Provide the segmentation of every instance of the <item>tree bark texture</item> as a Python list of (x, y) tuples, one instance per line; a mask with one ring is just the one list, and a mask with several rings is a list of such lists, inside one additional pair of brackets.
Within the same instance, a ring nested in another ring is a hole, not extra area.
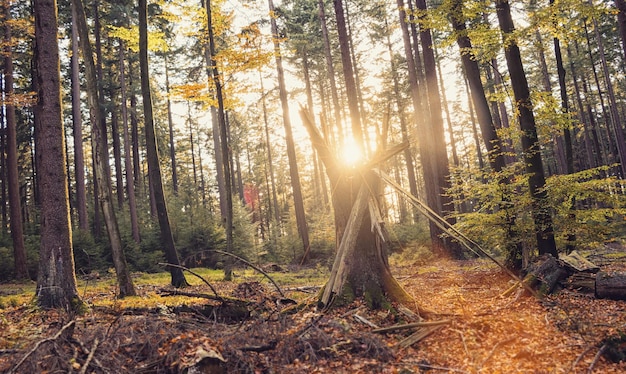
[(69, 311), (75, 310), (80, 303), (76, 285), (75, 270), (73, 253), (66, 168), (65, 139), (62, 117), (60, 91), (60, 67), (57, 30), (57, 4), (55, 0), (35, 0), (33, 4), (35, 20), (35, 84), (37, 91), (37, 103), (34, 109), (35, 117), (35, 154), (37, 169), (36, 177), (41, 199), (40, 211), (41, 216), (39, 269), (36, 294), (39, 305), (45, 308), (63, 308)]
[(393, 277), (389, 269), (385, 242), (378, 236), (380, 231), (375, 231), (374, 226), (384, 231), (379, 221), (380, 215), (371, 216), (378, 208), (376, 203), (380, 187), (380, 178), (367, 168), (372, 166), (368, 164), (352, 171), (346, 170), (336, 158), (332, 149), (315, 127), (307, 112), (303, 110), (301, 114), (305, 126), (310, 136), (313, 145), (326, 168), (332, 194), (332, 202), (334, 210), (335, 229), (338, 252), (331, 272), (331, 276), (320, 301), (324, 307), (329, 307), (332, 302), (338, 298), (344, 298), (348, 301), (354, 297), (363, 296), (371, 308), (384, 306), (387, 300), (390, 300), (413, 306), (413, 299), (402, 288)]
[[(150, 87), (148, 63), (147, 5), (147, 0), (139, 0), (139, 49), (141, 80), (141, 90), (143, 99), (147, 158), (149, 179), (156, 205), (156, 212), (159, 224), (163, 248), (167, 262), (174, 265), (180, 265), (180, 261), (176, 250), (172, 232), (162, 183), (162, 179), (157, 147), (157, 141), (154, 126), (154, 120)], [(187, 286), (187, 282), (182, 269), (175, 267), (170, 267), (171, 283), (176, 288)]]
[[(402, 31), (404, 48), (408, 71), (409, 82), (413, 107), (413, 119), (417, 129), (420, 133), (419, 146), (420, 161), (423, 171), (423, 178), (426, 195), (427, 205), (441, 216), (441, 204), (437, 190), (436, 179), (433, 168), (433, 160), (434, 156), (430, 149), (434, 143), (433, 136), (430, 127), (427, 126), (428, 120), (428, 110), (422, 101), (421, 94), (418, 83), (418, 68), (412, 52), (411, 41), (407, 23), (403, 0), (397, 0), (399, 15), (399, 21)], [(445, 246), (441, 237), (442, 231), (433, 222), (429, 222), (430, 236), (432, 244), (435, 250), (441, 252)]]
[(598, 298), (605, 298), (619, 300), (626, 300), (626, 272), (621, 272), (609, 273), (601, 271), (596, 274), (595, 293)]
[(124, 43), (120, 38), (119, 43), (119, 61), (120, 83), (121, 107), (121, 111), (123, 131), (124, 162), (126, 181), (126, 188), (128, 199), (129, 210), (133, 240), (137, 243), (141, 242), (140, 228), (139, 228), (137, 208), (135, 186), (131, 150), (131, 143), (128, 119), (126, 81)]
[(95, 167), (94, 171), (95, 177), (100, 183), (97, 197), (103, 214), (111, 248), (111, 252), (119, 288), (119, 297), (137, 295), (128, 269), (116, 215), (114, 209), (110, 185), (106, 180), (109, 168), (109, 156), (105, 138), (102, 133), (104, 118), (97, 85), (96, 69), (91, 46), (89, 39), (85, 13), (82, 0), (72, 0), (75, 5), (77, 17), (76, 17), (85, 69), (87, 93), (92, 123), (92, 146), (94, 150)]
[(9, 199), (10, 222), (11, 238), (13, 243), (14, 265), (15, 279), (26, 279), (29, 277), (26, 258), (26, 252), (24, 238), (21, 202), (19, 187), (18, 156), (17, 139), (17, 126), (15, 112), (15, 107), (12, 103), (14, 94), (14, 89), (12, 47), (12, 32), (11, 23), (7, 21), (11, 20), (10, 6), (10, 2), (5, 2), (4, 9), (5, 20), (4, 25), (4, 79), (5, 95), (8, 100), (5, 106), (5, 115), (7, 135), (6, 140), (6, 149), (7, 183)]
[(533, 207), (533, 217), (535, 225), (537, 244), (540, 255), (546, 253), (558, 257), (554, 235), (551, 215), (547, 207), (547, 193), (544, 188), (545, 184), (545, 178), (539, 145), (529, 88), (523, 67), (519, 47), (511, 36), (514, 30), (514, 26), (510, 10), (510, 6), (507, 0), (496, 0), (496, 7), (499, 23), (502, 31), (506, 59), (515, 98), (515, 105), (518, 112), (520, 128), (522, 132), (521, 139), (523, 150), (523, 155), (527, 173), (530, 192), (534, 202)]
[[(279, 95), (281, 103), (283, 123), (285, 131), (285, 137), (287, 149), (287, 154), (289, 162), (289, 169), (293, 195), (297, 226), (303, 245), (303, 249), (304, 253), (308, 253), (310, 244), (309, 235), (305, 212), (295, 148), (289, 111), (289, 107), (286, 88), (279, 41), (278, 40), (278, 30), (275, 18), (271, 17), (270, 21), (275, 55), (279, 89)], [(268, 0), (270, 13), (274, 14), (274, 5), (272, 0)]]
[[(214, 83), (215, 95), (218, 103), (217, 112), (217, 122), (219, 131), (220, 149), (224, 180), (224, 206), (226, 210), (221, 212), (226, 234), (226, 249), (228, 253), (233, 253), (233, 207), (232, 168), (230, 162), (228, 133), (228, 129), (226, 116), (223, 99), (222, 86), (216, 60), (216, 50), (212, 24), (213, 20), (211, 6), (211, 2), (208, 0), (204, 3), (207, 15), (207, 26), (209, 38), (208, 52), (209, 52), (208, 68), (210, 72), (210, 76)], [(225, 280), (232, 280), (232, 259), (227, 258), (224, 266)]]
[(78, 29), (76, 23), (76, 12), (74, 4), (72, 4), (72, 37), (71, 46), (72, 50), (71, 65), (72, 118), (73, 124), (74, 154), (74, 166), (76, 198), (76, 207), (78, 215), (78, 227), (86, 233), (89, 229), (89, 224), (87, 210), (87, 202), (84, 170), (85, 166), (83, 146), (83, 128), (82, 117), (80, 107), (80, 78)]

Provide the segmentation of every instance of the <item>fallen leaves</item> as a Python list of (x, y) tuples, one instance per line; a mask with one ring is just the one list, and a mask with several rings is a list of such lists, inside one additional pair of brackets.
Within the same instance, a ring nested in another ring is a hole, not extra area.
[[(466, 373), (583, 373), (592, 368), (595, 373), (626, 373), (626, 363), (610, 363), (599, 351), (609, 352), (609, 344), (619, 347), (625, 344), (621, 337), (626, 327), (625, 302), (595, 299), (589, 295), (567, 289), (541, 300), (513, 293), (500, 297), (511, 285), (507, 276), (490, 264), (482, 261), (459, 262), (439, 260), (424, 268), (404, 267), (394, 269), (404, 287), (424, 306), (440, 314), (422, 322), (408, 311), (368, 311), (360, 302), (320, 314), (311, 305), (290, 316), (279, 312), (281, 306), (273, 302), (276, 297), (262, 283), (216, 284), (221, 293), (246, 298), (256, 309), (247, 319), (230, 324), (216, 315), (199, 313), (206, 310), (207, 300), (180, 298), (189, 306), (179, 307), (172, 304), (172, 297), (162, 298), (149, 307), (135, 308), (141, 298), (94, 308), (90, 314), (78, 318), (72, 336), (51, 340), (67, 322), (56, 311), (42, 311), (25, 306), (6, 308), (0, 313), (0, 372), (9, 370), (30, 352), (21, 369), (37, 372), (49, 370), (93, 372), (168, 372), (252, 373), (275, 372), (308, 373), (417, 373), (432, 370)], [(421, 329), (438, 328), (414, 344), (409, 340), (403, 349), (398, 344)], [(202, 286), (196, 286), (191, 291), (207, 292)], [(410, 329), (398, 328), (406, 324), (416, 324)], [(149, 290), (156, 293), (160, 286), (155, 286)], [(439, 326), (429, 325), (444, 320)], [(96, 301), (98, 296), (86, 295)]]

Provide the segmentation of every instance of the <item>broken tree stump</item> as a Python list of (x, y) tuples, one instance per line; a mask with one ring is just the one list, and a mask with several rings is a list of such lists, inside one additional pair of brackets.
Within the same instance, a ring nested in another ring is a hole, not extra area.
[(597, 272), (595, 287), (595, 294), (597, 298), (606, 298), (616, 300), (626, 300), (626, 272), (614, 272), (608, 273), (603, 271)]
[(561, 263), (555, 258), (555, 257), (546, 254), (541, 256), (535, 261), (528, 266), (527, 273), (523, 281), (525, 284), (538, 291), (539, 295), (546, 295), (552, 292), (559, 281), (565, 278), (568, 274)]

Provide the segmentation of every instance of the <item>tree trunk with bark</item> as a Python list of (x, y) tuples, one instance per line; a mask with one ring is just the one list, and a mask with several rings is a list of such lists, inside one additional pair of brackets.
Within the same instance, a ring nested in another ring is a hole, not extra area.
[(92, 146), (94, 150), (95, 167), (94, 171), (95, 177), (100, 183), (100, 188), (97, 196), (101, 207), (111, 247), (111, 251), (119, 288), (119, 297), (137, 295), (128, 269), (116, 215), (114, 209), (110, 184), (105, 180), (108, 176), (106, 171), (109, 170), (109, 160), (108, 149), (102, 132), (103, 128), (104, 117), (97, 85), (96, 68), (93, 59), (93, 54), (89, 37), (84, 8), (82, 0), (72, 0), (75, 6), (77, 17), (76, 17), (85, 68), (86, 86), (92, 124)]
[[(285, 137), (287, 149), (287, 154), (289, 162), (289, 170), (293, 195), (296, 220), (299, 234), (302, 241), (304, 254), (308, 253), (310, 245), (308, 227), (307, 225), (302, 192), (294, 142), (293, 139), (286, 85), (285, 84), (284, 72), (282, 64), (282, 59), (278, 37), (278, 30), (275, 18), (271, 17), (270, 21), (275, 55), (279, 89), (279, 95), (281, 103), (283, 123), (285, 131)], [(269, 9), (272, 14), (275, 12), (273, 1), (269, 0), (268, 3)]]
[(178, 177), (177, 168), (176, 151), (174, 139), (174, 125), (172, 115), (170, 92), (169, 71), (167, 55), (164, 55), (164, 62), (166, 93), (167, 113), (169, 136), (169, 144), (170, 158), (172, 173), (172, 183), (174, 194), (177, 195), (178, 193)]
[[(217, 65), (216, 56), (216, 50), (212, 24), (213, 20), (210, 0), (206, 0), (205, 5), (205, 9), (207, 16), (207, 27), (209, 39), (208, 50), (208, 54), (209, 60), (207, 61), (211, 79), (213, 80), (216, 98), (218, 103), (217, 112), (217, 120), (219, 132), (221, 158), (224, 181), (224, 207), (226, 210), (222, 212), (223, 226), (224, 224), (226, 235), (226, 250), (229, 254), (233, 252), (233, 209), (232, 186), (232, 170), (230, 162), (229, 151), (228, 129), (222, 91), (222, 83)], [(225, 280), (232, 280), (232, 260), (230, 257), (225, 260), (225, 266), (224, 270)], [(219, 152), (216, 148), (215, 153)]]
[(131, 229), (133, 240), (137, 243), (141, 242), (140, 228), (139, 228), (137, 208), (135, 188), (134, 174), (131, 151), (131, 143), (128, 119), (126, 82), (125, 57), (124, 51), (125, 47), (124, 43), (120, 38), (119, 43), (119, 61), (120, 83), (121, 105), (121, 111), (123, 131), (124, 155), (126, 182), (126, 188), (128, 199), (129, 210), (131, 225)]
[(74, 167), (76, 198), (76, 208), (78, 215), (78, 226), (82, 231), (87, 232), (89, 228), (87, 209), (87, 201), (85, 181), (85, 164), (84, 160), (82, 118), (80, 107), (80, 79), (79, 52), (78, 31), (76, 23), (76, 13), (74, 5), (72, 5), (72, 34), (71, 47), (72, 51), (71, 64), (71, 81), (72, 103), (73, 136), (74, 148)]
[[(146, 0), (139, 0), (139, 49), (141, 80), (141, 90), (143, 98), (147, 158), (149, 173), (150, 186), (152, 186), (154, 199), (156, 204), (156, 211), (160, 229), (163, 248), (165, 252), (166, 261), (170, 264), (176, 265), (180, 265), (180, 261), (176, 250), (171, 228), (163, 189), (161, 172), (159, 161), (154, 124), (148, 65), (147, 1)], [(188, 285), (182, 269), (175, 267), (170, 267), (171, 283), (174, 287), (180, 288)]]
[(18, 157), (17, 138), (17, 126), (15, 112), (15, 107), (12, 103), (14, 100), (14, 89), (12, 47), (12, 32), (11, 21), (10, 2), (5, 2), (4, 9), (5, 20), (4, 21), (4, 83), (6, 103), (5, 108), (5, 115), (7, 135), (6, 140), (6, 150), (7, 180), (9, 200), (10, 222), (11, 237), (13, 246), (15, 279), (26, 279), (29, 277), (26, 259), (26, 252), (24, 238), (21, 201), (19, 187)]
[(330, 278), (325, 287), (320, 301), (321, 307), (328, 308), (333, 302), (348, 303), (356, 297), (363, 297), (370, 308), (388, 307), (390, 300), (414, 307), (414, 299), (406, 293), (391, 274), (387, 260), (388, 256), (386, 245), (387, 235), (381, 218), (380, 205), (381, 179), (371, 168), (401, 152), (409, 145), (405, 143), (388, 151), (383, 151), (372, 161), (363, 163), (348, 171), (335, 156), (327, 141), (318, 131), (306, 110), (301, 110), (301, 116), (305, 127), (309, 133), (312, 143), (325, 167), (330, 183), (334, 213), (336, 240), (338, 247)]
[(518, 111), (519, 121), (522, 132), (521, 139), (530, 192), (533, 202), (533, 217), (536, 231), (537, 245), (540, 254), (548, 254), (558, 257), (554, 235), (551, 215), (547, 207), (547, 193), (545, 189), (545, 178), (539, 145), (529, 88), (523, 67), (519, 48), (512, 37), (514, 26), (510, 10), (510, 6), (507, 0), (496, 0), (496, 9), (501, 30), (503, 34), (504, 50), (515, 98), (515, 104)]
[(70, 217), (66, 169), (65, 136), (63, 129), (60, 92), (60, 65), (58, 44), (58, 35), (57, 4), (55, 0), (34, 0), (33, 5), (35, 20), (35, 54), (34, 58), (35, 74), (35, 85), (37, 92), (37, 102), (34, 109), (35, 119), (35, 154), (37, 169), (36, 177), (41, 199), (40, 211), (41, 217), (39, 270), (36, 291), (37, 303), (44, 308), (63, 308), (69, 311), (76, 311), (81, 304), (76, 284)]

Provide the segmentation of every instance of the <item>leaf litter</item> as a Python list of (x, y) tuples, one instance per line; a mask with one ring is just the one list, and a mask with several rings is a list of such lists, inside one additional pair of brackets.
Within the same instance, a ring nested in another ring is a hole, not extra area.
[[(496, 267), (482, 260), (461, 261), (435, 260), (426, 267), (396, 266), (393, 270), (399, 281), (420, 305), (433, 311), (425, 322), (399, 306), (392, 310), (369, 311), (360, 301), (320, 314), (315, 308), (315, 296), (300, 300), (300, 305), (283, 304), (271, 285), (259, 282), (227, 283), (217, 282), (218, 291), (244, 301), (247, 313), (238, 314), (219, 302), (194, 298), (183, 305), (160, 304), (148, 307), (93, 306), (88, 313), (70, 320), (68, 316), (57, 311), (43, 311), (28, 305), (8, 307), (0, 311), (0, 373), (62, 372), (93, 373), (398, 373), (404, 374), (428, 372), (489, 373), (626, 373), (626, 362), (615, 363), (609, 360), (609, 341), (617, 346), (626, 345), (619, 337), (626, 335), (626, 302), (596, 299), (591, 295), (566, 288), (541, 300), (519, 293), (502, 294), (511, 286), (508, 276)], [(207, 286), (194, 286), (184, 290), (192, 295), (209, 291)], [(158, 299), (159, 288), (143, 287), (143, 291)], [(297, 299), (302, 293), (296, 287), (285, 296)], [(407, 329), (396, 326), (410, 323), (423, 327)], [(85, 295), (91, 301), (105, 295)]]

